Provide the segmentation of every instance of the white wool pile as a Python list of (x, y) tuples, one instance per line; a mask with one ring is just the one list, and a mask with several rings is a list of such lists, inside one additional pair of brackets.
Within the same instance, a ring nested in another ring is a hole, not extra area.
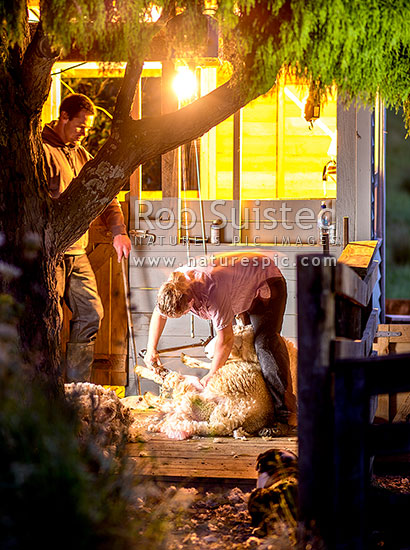
[(78, 411), (80, 420), (80, 429), (79, 438), (86, 440), (90, 435), (98, 447), (106, 454), (115, 450), (116, 446), (122, 442), (127, 436), (128, 429), (132, 421), (131, 415), (129, 409), (122, 404), (121, 401), (114, 391), (102, 387), (102, 386), (89, 383), (71, 383), (65, 385), (65, 393), (67, 400), (75, 405)]
[[(156, 409), (159, 414), (146, 416), (142, 425), (140, 417), (138, 429), (144, 428), (154, 432), (161, 432), (174, 439), (186, 439), (195, 435), (206, 436), (221, 436), (233, 434), (237, 430), (246, 434), (256, 433), (274, 420), (272, 398), (264, 381), (253, 344), (254, 334), (251, 326), (234, 325), (234, 343), (229, 359), (210, 380), (204, 390), (197, 377), (185, 375), (164, 368), (160, 374), (140, 366), (135, 367), (137, 373), (154, 381), (161, 385), (161, 396), (149, 398), (150, 394), (138, 398), (138, 404), (133, 408), (139, 408), (141, 403), (150, 403), (150, 409)], [(285, 339), (290, 359), (293, 387), (296, 387), (297, 353), (296, 347), (289, 341)], [(209, 368), (210, 363), (206, 363), (182, 354), (181, 359), (187, 365), (196, 368)], [(215, 341), (211, 341), (205, 348), (206, 355), (212, 358)], [(172, 399), (163, 397), (172, 394)]]

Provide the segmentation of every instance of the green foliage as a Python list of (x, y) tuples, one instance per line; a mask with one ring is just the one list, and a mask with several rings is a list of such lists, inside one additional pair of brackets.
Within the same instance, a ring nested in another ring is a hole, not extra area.
[[(130, 550), (140, 548), (157, 549), (162, 547), (167, 530), (164, 509), (158, 496), (157, 514), (148, 515), (138, 503), (152, 488), (136, 483), (134, 474), (128, 465), (125, 453), (125, 439), (116, 447), (115, 451), (102, 450), (94, 439), (97, 431), (91, 428), (79, 438), (80, 423), (76, 409), (62, 398), (49, 399), (47, 389), (29, 377), (19, 355), (16, 325), (22, 313), (21, 307), (5, 291), (0, 298), (0, 547), (11, 550), (38, 547), (44, 549), (77, 550)], [(18, 271), (1, 262), (0, 267), (0, 283), (6, 278), (19, 277)]]
[(154, 3), (149, 0), (117, 0), (113, 2), (108, 2), (101, 0), (79, 0), (72, 2), (65, 0), (44, 0), (42, 8), (42, 20), (44, 27), (56, 46), (62, 46), (65, 51), (69, 50), (73, 45), (82, 51), (87, 52), (93, 47), (97, 48), (100, 53), (101, 60), (112, 61), (126, 61), (137, 54), (143, 58), (153, 33), (157, 32), (151, 13), (153, 4), (160, 8), (168, 9), (170, 5), (178, 12), (184, 12), (190, 20), (181, 33), (186, 44), (197, 41), (198, 7), (199, 3), (191, 0), (171, 2), (165, 0), (159, 0)]
[(0, 21), (2, 26), (7, 29), (9, 42), (11, 45), (22, 42), (24, 36), (27, 6), (26, 0), (0, 0)]
[(148, 37), (148, 27), (143, 23), (149, 13), (149, 2), (145, 0), (118, 0), (114, 2), (107, 2), (100, 0), (78, 0), (74, 2), (63, 0), (45, 0), (42, 5), (42, 21), (45, 28), (57, 46), (62, 46), (67, 52), (73, 44), (82, 51), (87, 52), (95, 45), (100, 49), (102, 55), (107, 54), (103, 59), (108, 60), (125, 60), (136, 51), (141, 50)]
[[(213, 3), (213, 8), (199, 0), (159, 0), (154, 3), (168, 12), (185, 13), (186, 24), (178, 31), (185, 48), (198, 40), (200, 25), (199, 13), (212, 14), (219, 22), (221, 31), (226, 35), (239, 26), (241, 33), (241, 41), (237, 51), (245, 64), (255, 68), (254, 82), (246, 82), (246, 86), (264, 91), (273, 83), (280, 66), (294, 66), (299, 73), (314, 81), (324, 90), (336, 83), (340, 94), (347, 100), (355, 98), (371, 103), (378, 92), (388, 106), (401, 106), (410, 100), (410, 73), (408, 69), (410, 48), (410, 3), (406, 0), (306, 0), (302, 2), (298, 0), (222, 0)], [(67, 52), (73, 45), (84, 53), (97, 46), (101, 60), (124, 61), (137, 54), (142, 58), (156, 29), (155, 24), (149, 21), (152, 5), (149, 0), (117, 0), (113, 2), (101, 0), (43, 0), (42, 5), (42, 24), (56, 46), (62, 46)], [(21, 27), (24, 16), (24, 1), (4, 2), (0, 5), (1, 21), (9, 33), (11, 42), (22, 39)]]
[[(386, 1), (372, 0), (367, 2), (336, 0), (309, 0), (305, 2), (291, 1), (293, 16), (290, 23), (280, 27), (285, 61), (299, 68), (303, 74), (306, 70), (309, 77), (325, 86), (331, 86), (333, 82), (337, 83), (339, 93), (348, 98), (356, 97), (366, 102), (372, 100), (379, 91), (388, 105), (403, 102), (409, 95), (410, 83), (408, 70), (402, 70), (409, 65), (403, 50), (409, 45), (410, 31), (409, 19), (410, 5), (405, 1)], [(391, 86), (392, 78), (396, 85)]]

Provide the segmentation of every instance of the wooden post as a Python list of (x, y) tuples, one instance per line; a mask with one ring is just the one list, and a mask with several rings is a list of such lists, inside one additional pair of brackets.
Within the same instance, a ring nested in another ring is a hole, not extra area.
[(353, 368), (348, 364), (342, 363), (336, 367), (334, 396), (335, 402), (335, 427), (334, 474), (335, 478), (334, 495), (334, 532), (336, 549), (362, 550), (366, 547), (367, 521), (367, 510), (366, 495), (370, 479), (370, 459), (367, 448), (367, 432), (370, 421), (370, 398), (366, 390), (366, 384), (365, 369), (358, 364)]
[(343, 219), (343, 249), (347, 248), (346, 247), (349, 243), (349, 218), (348, 216), (344, 216)]
[[(138, 206), (140, 197), (140, 193), (142, 169), (140, 165), (130, 176), (130, 226), (132, 229), (139, 226), (135, 219), (139, 217), (139, 210)], [(138, 88), (135, 94), (130, 116), (135, 120), (141, 119), (141, 78), (138, 84)]]
[(323, 254), (327, 256), (329, 256), (329, 233), (324, 233), (322, 236)]
[(299, 439), (299, 511), (302, 524), (309, 530), (314, 529), (316, 534), (322, 538), (329, 549), (332, 545), (333, 527), (333, 416), (331, 362), (332, 341), (335, 337), (335, 307), (334, 280), (335, 268), (329, 264), (329, 257), (317, 255), (298, 256), (297, 269), (298, 318), (298, 385), (299, 407), (298, 435)]
[[(175, 198), (179, 197), (179, 185), (178, 162), (178, 150), (176, 149), (162, 155), (162, 198)], [(161, 113), (166, 114), (178, 110), (178, 100), (172, 88), (172, 82), (175, 76), (175, 71), (174, 62), (163, 60), (162, 65), (161, 98)]]
[(233, 236), (234, 242), (242, 242), (241, 230), (235, 228), (241, 226), (241, 187), (242, 165), (242, 112), (240, 110), (233, 114), (233, 198), (233, 204), (234, 208), (233, 213), (233, 220), (234, 224), (233, 231)]

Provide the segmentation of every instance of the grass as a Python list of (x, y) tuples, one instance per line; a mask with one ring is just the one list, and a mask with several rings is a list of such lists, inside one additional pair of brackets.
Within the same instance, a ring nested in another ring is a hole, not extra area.
[(387, 114), (386, 161), (386, 253), (387, 257), (386, 270), (386, 298), (410, 299), (410, 138), (405, 139), (406, 132), (401, 112), (397, 113), (388, 109)]

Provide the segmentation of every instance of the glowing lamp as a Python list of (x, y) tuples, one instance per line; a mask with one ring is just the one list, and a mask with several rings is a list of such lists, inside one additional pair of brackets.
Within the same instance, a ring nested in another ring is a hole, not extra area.
[(192, 98), (196, 94), (197, 88), (197, 83), (195, 74), (190, 70), (186, 67), (181, 67), (177, 69), (177, 73), (174, 79), (173, 84), (173, 88), (179, 100), (182, 102)]
[(152, 3), (150, 3), (146, 8), (146, 10), (144, 14), (144, 22), (150, 23), (154, 23), (158, 21), (162, 13), (162, 7), (160, 7)]

